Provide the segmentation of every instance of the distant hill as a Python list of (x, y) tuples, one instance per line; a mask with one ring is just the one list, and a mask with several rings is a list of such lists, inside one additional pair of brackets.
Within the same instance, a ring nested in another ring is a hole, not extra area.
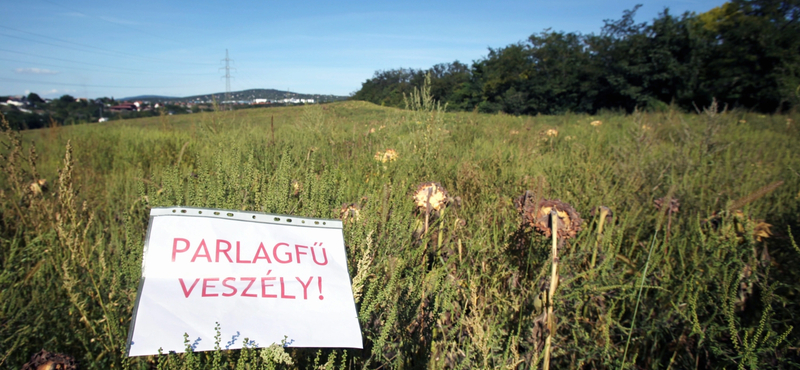
[[(254, 99), (267, 99), (274, 100), (290, 98), (305, 99), (313, 99), (317, 102), (329, 102), (349, 99), (347, 96), (342, 96), (318, 94), (306, 94), (270, 89), (251, 89), (247, 90), (237, 91), (230, 93), (230, 99), (236, 101), (251, 101)], [(226, 95), (223, 91), (217, 93), (207, 94), (184, 97), (167, 97), (151, 95), (145, 95), (120, 99), (121, 100), (144, 100), (170, 102), (185, 102), (196, 101), (209, 102), (213, 100), (220, 102), (226, 100)]]

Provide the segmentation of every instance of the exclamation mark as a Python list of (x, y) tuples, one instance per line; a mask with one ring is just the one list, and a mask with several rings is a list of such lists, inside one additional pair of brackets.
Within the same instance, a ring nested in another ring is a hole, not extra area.
[(322, 300), (324, 299), (324, 296), (322, 294), (322, 278), (320, 277), (318, 277), (318, 284), (320, 295), (319, 294), (319, 299)]

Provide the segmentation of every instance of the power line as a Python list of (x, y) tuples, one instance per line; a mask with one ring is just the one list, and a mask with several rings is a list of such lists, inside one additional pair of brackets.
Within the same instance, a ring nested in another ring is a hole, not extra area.
[(177, 44), (183, 45), (183, 43), (169, 38), (164, 37), (164, 35), (158, 35), (151, 33), (132, 27), (105, 19), (103, 17), (99, 17), (77, 11), (61, 4), (57, 3), (47, 0), (39, 0), (56, 6), (57, 6), (78, 14), (95, 18), (114, 25), (130, 29), (159, 39), (168, 40)]
[[(35, 57), (60, 61), (71, 63), (81, 64), (86, 65), (105, 68), (116, 69), (122, 71), (128, 72), (151, 73), (157, 73), (151, 71), (135, 69), (126, 68), (122, 67), (114, 67), (103, 65), (60, 58), (51, 57), (28, 53), (9, 50), (0, 48), (0, 51)], [(167, 73), (173, 75), (182, 75), (191, 76), (210, 75), (215, 73), (199, 73), (195, 74), (185, 73)]]
[[(51, 67), (55, 67), (61, 69), (67, 69), (85, 71), (97, 72), (118, 73), (113, 71), (101, 71), (94, 69), (83, 68), (73, 67), (69, 67), (61, 65), (50, 64), (48, 63), (35, 62), (36, 65), (46, 66)], [(19, 63), (32, 63), (30, 62), (15, 59), (0, 58), (0, 60)]]
[[(95, 72), (99, 72), (117, 74), (121, 73), (121, 71), (107, 70), (94, 69), (74, 67), (55, 64), (46, 63), (38, 62), (32, 62), (18, 59), (0, 58), (0, 60), (18, 63), (23, 63), (34, 64), (38, 66), (43, 66), (54, 67), (60, 69), (76, 70), (81, 71)], [(140, 71), (136, 73), (154, 75), (187, 75), (191, 76), (198, 75), (211, 75), (217, 73), (191, 74), (169, 73), (162, 72), (144, 71)], [(115, 68), (113, 67), (106, 67), (109, 68)]]
[[(176, 61), (149, 57), (132, 54), (85, 44), (70, 41), (50, 36), (40, 34), (0, 25), (0, 28), (2, 28), (43, 38), (54, 40), (60, 42), (79, 46), (99, 50), (107, 53), (120, 54), (115, 56), (122, 56), (167, 63), (176, 63)], [(182, 64), (202, 65), (206, 66), (214, 64), (212, 63), (181, 62), (178, 62)], [(38, 40), (32, 40), (6, 34), (2, 34), (4, 35), (34, 42), (45, 43)], [(46, 43), (49, 45), (64, 47), (64, 46)]]
[[(95, 51), (82, 49), (61, 45), (56, 44), (44, 41), (32, 39), (27, 38), (8, 34), (4, 33), (0, 33), (0, 36), (14, 38), (30, 42), (34, 42), (66, 49), (78, 51), (86, 53), (93, 53), (115, 57), (121, 57), (130, 58), (129, 56), (125, 56), (115, 55), (111, 53), (102, 51)], [(209, 64), (195, 63), (188, 63), (186, 64), (205, 65)], [(167, 63), (175, 63), (174, 61), (170, 61)], [(145, 59), (147, 58), (138, 57), (141, 59)]]
[[(62, 61), (66, 62), (75, 63), (105, 68), (106, 66), (103, 65), (90, 63), (71, 60), (59, 58), (45, 56), (28, 53), (15, 51), (4, 49), (0, 49), (0, 51), (8, 52), (23, 55), (31, 56), (35, 57), (48, 59)], [(128, 71), (133, 72), (146, 72), (143, 70), (131, 69), (127, 68), (117, 67), (113, 67), (116, 69)]]
[(4, 33), (0, 33), (0, 36), (11, 37), (9, 38), (14, 38), (26, 41), (39, 43), (43, 44), (62, 48), (79, 51), (84, 52), (88, 52), (97, 53), (99, 52), (74, 48), (47, 42), (38, 40), (31, 39), (23, 37), (11, 35)]
[(192, 85), (174, 86), (124, 86), (102, 85), (74, 84), (67, 83), (63, 83), (40, 81), (28, 80), (16, 79), (0, 77), (0, 80), (12, 82), (27, 83), (46, 85), (68, 86), (79, 87), (106, 88), (119, 88), (142, 89), (157, 89), (176, 88), (180, 87), (183, 88), (188, 87), (199, 86), (199, 84)]

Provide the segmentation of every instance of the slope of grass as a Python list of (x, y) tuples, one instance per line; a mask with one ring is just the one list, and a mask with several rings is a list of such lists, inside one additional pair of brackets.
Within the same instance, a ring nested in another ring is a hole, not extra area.
[[(542, 294), (550, 285), (550, 240), (523, 226), (513, 200), (529, 189), (537, 198), (559, 199), (572, 205), (583, 219), (580, 232), (561, 247), (558, 290), (554, 302), (552, 368), (792, 368), (800, 363), (797, 330), (800, 251), (789, 233), (798, 234), (800, 195), (797, 116), (761, 116), (744, 112), (692, 115), (680, 112), (522, 117), (383, 108), (368, 103), (351, 101), (326, 105), (167, 116), (6, 134), (0, 185), (0, 366), (17, 368), (41, 348), (75, 355), (85, 368), (493, 368), (541, 368), (544, 338)], [(181, 205), (336, 218), (345, 203), (357, 203), (360, 215), (347, 221), (344, 232), (365, 344), (364, 350), (263, 349), (125, 359), (123, 353), (140, 271), (142, 246), (150, 207)], [(427, 232), (424, 212), (416, 209), (411, 195), (421, 182), (438, 181), (453, 198), (444, 211), (430, 217)], [(681, 203), (674, 213), (658, 212), (653, 201), (671, 195)], [(613, 210), (601, 233), (592, 210), (602, 205)], [(399, 158), (385, 163), (375, 160), (375, 153), (394, 148)], [(772, 225), (770, 238), (755, 238), (761, 220)], [(40, 178), (48, 182), (42, 193), (29, 185)], [(757, 191), (778, 181), (784, 182), (772, 191)]]

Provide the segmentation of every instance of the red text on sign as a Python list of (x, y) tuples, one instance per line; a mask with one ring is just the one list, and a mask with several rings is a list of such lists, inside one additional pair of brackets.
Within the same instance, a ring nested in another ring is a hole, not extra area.
[[(241, 242), (235, 241), (235, 260), (231, 255), (234, 246), (229, 240), (216, 239), (214, 244), (214, 254), (210, 251), (205, 239), (201, 239), (193, 249), (190, 240), (185, 238), (173, 238), (171, 261), (176, 263), (182, 254), (187, 253), (187, 257), (191, 255), (190, 263), (199, 262), (218, 263), (222, 262), (244, 264), (257, 263), (263, 261), (270, 264), (274, 262), (279, 264), (302, 263), (308, 263), (312, 262), (317, 265), (322, 266), (329, 264), (326, 251), (321, 242), (316, 242), (311, 246), (297, 244), (293, 246), (288, 243), (280, 242), (269, 248), (262, 242), (255, 248), (255, 253), (243, 252)], [(253, 258), (246, 258), (249, 254)], [(307, 259), (310, 253), (311, 259)]]
[[(305, 279), (298, 277), (290, 278), (270, 276), (258, 278), (252, 277), (198, 278), (191, 280), (178, 279), (185, 299), (191, 296), (198, 297), (197, 293), (193, 294), (196, 287), (200, 285), (199, 297), (232, 297), (237, 295), (243, 297), (277, 298), (284, 299), (296, 299), (302, 290), (303, 300), (308, 300), (308, 291), (314, 276)], [(316, 277), (319, 296), (319, 300), (323, 300), (322, 289), (322, 277)], [(252, 287), (256, 281), (260, 281), (260, 287)], [(279, 281), (279, 287), (275, 285)]]

